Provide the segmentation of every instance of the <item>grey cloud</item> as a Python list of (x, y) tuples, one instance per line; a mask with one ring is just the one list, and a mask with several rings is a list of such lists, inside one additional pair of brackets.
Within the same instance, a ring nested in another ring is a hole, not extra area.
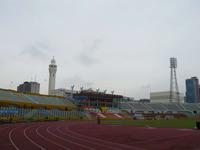
[(86, 46), (84, 50), (81, 53), (78, 58), (80, 63), (86, 66), (88, 66), (96, 64), (99, 60), (95, 54), (99, 49), (100, 46), (102, 42), (102, 39), (96, 38), (98, 39), (93, 40), (92, 44), (88, 46)]
[[(139, 1), (133, 0), (129, 0), (125, 1), (121, 0), (77, 1), (54, 1), (44, 0), (40, 1), (34, 0), (24, 1), (26, 0), (14, 1), (0, 0), (0, 48), (1, 56), (0, 60), (1, 72), (0, 86), (3, 88), (9, 88), (8, 83), (12, 81), (18, 82), (27, 79), (30, 74), (35, 74), (39, 68), (39, 75), (48, 75), (48, 66), (53, 55), (55, 55), (58, 65), (58, 87), (66, 87), (70, 88), (70, 85), (75, 84), (77, 89), (79, 85), (90, 88), (92, 86), (101, 88), (109, 86), (114, 88), (121, 93), (125, 88), (127, 96), (142, 97), (147, 97), (150, 89), (145, 87), (150, 83), (152, 91), (169, 89), (169, 57), (174, 56), (178, 57), (178, 79), (180, 90), (185, 92), (185, 79), (191, 76), (196, 76), (200, 77), (200, 65), (199, 61), (200, 51), (200, 43), (199, 38), (200, 32), (199, 28), (200, 20), (200, 1), (194, 0), (182, 0), (166, 1), (152, 0), (154, 1), (144, 0)], [(46, 92), (48, 80), (40, 90)], [(75, 78), (66, 78), (74, 75), (79, 75)], [(20, 68), (13, 69), (13, 65)], [(62, 72), (60, 65), (62, 63)], [(33, 66), (29, 65), (36, 64)]]
[(45, 59), (47, 58), (47, 54), (49, 50), (47, 45), (43, 43), (39, 43), (41, 42), (37, 43), (36, 44), (27, 46), (24, 50), (20, 52), (20, 55), (28, 55), (28, 56), (40, 59)]

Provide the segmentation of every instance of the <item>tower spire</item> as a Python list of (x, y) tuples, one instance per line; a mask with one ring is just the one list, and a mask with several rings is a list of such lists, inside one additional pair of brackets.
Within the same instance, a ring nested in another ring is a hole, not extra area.
[(48, 94), (51, 95), (51, 91), (55, 89), (56, 79), (57, 66), (56, 63), (54, 56), (53, 57), (51, 60), (51, 64), (49, 66), (49, 85)]

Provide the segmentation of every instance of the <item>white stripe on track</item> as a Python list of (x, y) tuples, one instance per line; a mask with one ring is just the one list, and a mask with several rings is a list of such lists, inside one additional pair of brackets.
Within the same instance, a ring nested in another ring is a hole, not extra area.
[(16, 150), (20, 150), (16, 145), (13, 140), (12, 138), (12, 134), (15, 130), (15, 129), (18, 127), (14, 128), (13, 129), (9, 131), (9, 139), (12, 145)]
[(23, 132), (24, 135), (26, 139), (27, 139), (33, 144), (39, 148), (43, 150), (47, 150), (45, 148), (35, 142), (29, 137), (28, 136), (26, 133), (26, 132), (31, 126), (27, 127), (26, 127)]
[(116, 150), (122, 150), (120, 149), (112, 146), (108, 146), (99, 142), (97, 142), (85, 139), (75, 136), (63, 133), (60, 129), (61, 128), (57, 127), (56, 130), (63, 135), (77, 139), (81, 141), (86, 142), (90, 144), (97, 145), (102, 147), (111, 149)]
[(46, 131), (53, 136), (57, 137), (57, 138), (70, 143), (74, 144), (87, 149), (90, 150), (88, 149), (93, 150), (97, 150), (93, 148), (92, 148), (88, 146), (86, 146), (82, 144), (80, 144), (76, 142), (74, 142), (70, 140), (65, 139), (55, 134), (48, 130), (51, 128), (49, 126)]
[(66, 127), (67, 130), (72, 133), (77, 135), (81, 136), (90, 140), (95, 140), (100, 142), (109, 144), (121, 147), (135, 150), (146, 150), (146, 149), (133, 146), (130, 146), (122, 144), (109, 141), (106, 141), (98, 138), (92, 137), (91, 137), (84, 135), (80, 134), (69, 129), (70, 126)]
[(44, 126), (41, 126), (36, 128), (36, 133), (42, 138), (46, 141), (55, 145), (62, 148), (67, 150), (71, 150), (71, 149), (57, 143), (47, 138), (40, 134), (38, 130), (40, 130), (38, 129)]

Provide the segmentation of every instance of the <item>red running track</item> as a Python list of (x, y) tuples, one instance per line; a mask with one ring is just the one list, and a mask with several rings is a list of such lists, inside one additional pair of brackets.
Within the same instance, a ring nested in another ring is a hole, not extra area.
[(75, 121), (73, 122), (60, 121), (56, 122), (51, 122), (35, 123), (23, 124), (1, 125), (0, 128), (0, 150), (180, 150), (200, 150), (200, 131), (187, 129), (148, 128), (141, 127), (125, 126), (120, 126), (98, 125), (93, 122), (85, 122)]

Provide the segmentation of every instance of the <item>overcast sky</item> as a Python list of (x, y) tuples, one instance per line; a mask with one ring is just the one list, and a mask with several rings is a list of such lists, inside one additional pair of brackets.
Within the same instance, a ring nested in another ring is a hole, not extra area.
[(185, 92), (185, 79), (194, 76), (200, 77), (200, 0), (93, 0), (0, 0), (0, 65), (1, 69), (0, 73), (0, 88), (6, 88), (16, 89), (17, 85), (27, 80), (36, 80), (41, 83), (41, 93), (47, 93), (48, 87), (48, 66), (52, 57), (55, 56), (58, 67), (56, 88), (69, 88), (73, 83), (78, 90), (82, 85), (86, 88), (99, 88), (102, 90), (106, 89), (109, 91), (114, 90), (118, 94), (139, 98), (149, 97), (149, 91), (158, 91), (169, 90), (169, 81), (170, 77), (169, 62), (170, 57), (178, 57), (178, 67), (177, 71), (179, 87), (181, 92)]

